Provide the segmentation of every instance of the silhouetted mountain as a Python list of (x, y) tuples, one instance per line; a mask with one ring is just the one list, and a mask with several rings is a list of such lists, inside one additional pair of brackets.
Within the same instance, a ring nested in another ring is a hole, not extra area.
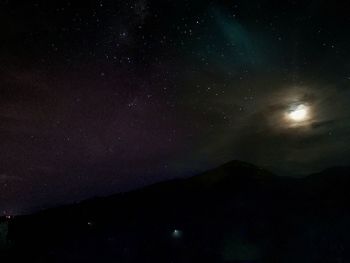
[(13, 261), (54, 262), (306, 262), (350, 262), (350, 213), (349, 206), (350, 168), (332, 168), (302, 179), (277, 176), (261, 168), (245, 163), (234, 161), (197, 176), (160, 183), (138, 190), (105, 198), (99, 198), (72, 205), (44, 211), (33, 215), (16, 217), (8, 222), (8, 237), (11, 248), (5, 253), (7, 262)]

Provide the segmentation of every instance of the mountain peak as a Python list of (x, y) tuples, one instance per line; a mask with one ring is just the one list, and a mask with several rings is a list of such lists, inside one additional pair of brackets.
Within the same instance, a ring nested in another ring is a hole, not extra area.
[(245, 182), (253, 181), (258, 180), (265, 180), (276, 176), (264, 169), (249, 163), (237, 160), (233, 160), (218, 167), (191, 178), (192, 183), (211, 186), (211, 185), (233, 183), (237, 184)]

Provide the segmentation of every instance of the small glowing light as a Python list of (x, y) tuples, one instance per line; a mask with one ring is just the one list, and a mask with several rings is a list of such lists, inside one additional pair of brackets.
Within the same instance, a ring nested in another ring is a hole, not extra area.
[(299, 105), (288, 113), (288, 117), (292, 120), (296, 122), (301, 122), (307, 120), (309, 116), (309, 108), (306, 106), (302, 104), (300, 105)]
[(182, 234), (182, 231), (178, 230), (179, 229), (174, 229), (172, 233), (173, 238), (181, 238)]

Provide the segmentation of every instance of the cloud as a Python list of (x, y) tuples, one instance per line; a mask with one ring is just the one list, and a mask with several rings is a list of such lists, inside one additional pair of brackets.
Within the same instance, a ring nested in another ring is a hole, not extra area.
[(336, 120), (330, 120), (326, 121), (323, 121), (311, 123), (313, 124), (311, 125), (313, 129), (327, 128), (332, 127), (333, 127), (333, 126), (336, 122)]
[(11, 176), (7, 174), (3, 173), (4, 174), (0, 174), (0, 182), (16, 181), (22, 181), (22, 178), (18, 176)]

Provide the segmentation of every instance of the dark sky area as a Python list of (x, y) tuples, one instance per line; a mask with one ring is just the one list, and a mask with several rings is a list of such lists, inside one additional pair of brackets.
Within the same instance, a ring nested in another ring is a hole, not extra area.
[(124, 1), (111, 0), (57, 1), (20, 1), (0, 0), (0, 7), (0, 150), (0, 212), (6, 214), (25, 213), (63, 203), (72, 202), (99, 195), (106, 195), (181, 176), (188, 176), (234, 159), (244, 160), (269, 169), (279, 174), (304, 174), (328, 167), (348, 164), (350, 153), (350, 7), (341, 1), (233, 1), (136, 0)]

